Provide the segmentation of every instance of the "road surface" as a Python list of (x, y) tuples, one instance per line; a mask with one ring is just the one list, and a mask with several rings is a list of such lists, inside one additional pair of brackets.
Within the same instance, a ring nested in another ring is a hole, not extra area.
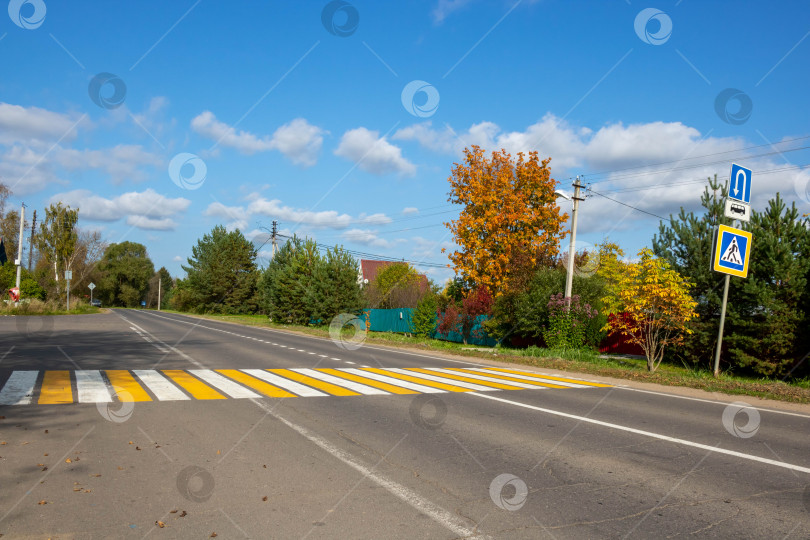
[(809, 538), (810, 528), (810, 409), (775, 410), (601, 383), (586, 376), (567, 375), (489, 361), (448, 357), (306, 336), (154, 312), (117, 309), (105, 314), (55, 317), (4, 317), (0, 319), (0, 529), (3, 538), (224, 538), (724, 538)]

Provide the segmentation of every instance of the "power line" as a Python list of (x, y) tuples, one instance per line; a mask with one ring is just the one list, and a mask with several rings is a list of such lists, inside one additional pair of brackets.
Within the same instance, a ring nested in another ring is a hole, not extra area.
[(658, 215), (622, 202), (607, 196), (595, 191), (590, 188), (586, 188), (586, 190), (594, 194), (621, 205), (643, 213), (657, 218), (663, 220), (668, 221), (672, 220)]
[(589, 176), (600, 176), (617, 172), (621, 172), (629, 170), (634, 170), (649, 167), (656, 167), (661, 165), (665, 165), (673, 163), (679, 163), (686, 159), (698, 159), (736, 152), (740, 152), (768, 146), (774, 146), (791, 142), (810, 138), (810, 135), (807, 136), (797, 137), (780, 141), (776, 143), (767, 143), (743, 148), (708, 154), (664, 162), (660, 162), (655, 164), (642, 165), (607, 171), (602, 171), (590, 174)]

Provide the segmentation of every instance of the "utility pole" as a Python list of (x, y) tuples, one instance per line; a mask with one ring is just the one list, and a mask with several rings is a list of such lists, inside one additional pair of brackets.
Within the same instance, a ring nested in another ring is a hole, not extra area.
[(28, 271), (31, 272), (32, 262), (32, 257), (34, 249), (34, 243), (36, 231), (36, 221), (37, 223), (36, 208), (33, 213), (33, 217), (31, 230), (29, 250), (28, 261)]
[(16, 286), (19, 296), (19, 291), (21, 279), (22, 259), (23, 246), (24, 236), (24, 218), (25, 204), (23, 203), (21, 208), (20, 219), (19, 244), (18, 245), (18, 256), (16, 262), (17, 269), (16, 276)]
[(571, 231), (568, 260), (566, 281), (565, 290), (565, 301), (570, 306), (572, 291), (572, 284), (574, 268), (575, 250), (577, 223), (578, 207), (579, 201), (585, 199), (580, 197), (581, 191), (580, 177), (578, 175), (573, 185), (575, 189), (573, 197), (573, 205), (571, 227)]
[(161, 290), (162, 278), (159, 277), (158, 296), (157, 310), (160, 311), (161, 303)]
[(275, 258), (277, 250), (277, 226), (278, 222), (274, 219), (272, 222), (272, 249), (273, 259)]

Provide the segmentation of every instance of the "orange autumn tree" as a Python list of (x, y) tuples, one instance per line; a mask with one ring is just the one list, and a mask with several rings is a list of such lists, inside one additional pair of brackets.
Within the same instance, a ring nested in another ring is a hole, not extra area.
[(469, 149), (465, 148), (463, 163), (454, 163), (449, 180), (452, 187), (447, 201), (464, 206), (457, 220), (446, 223), (460, 249), (448, 256), (454, 265), (456, 274), (474, 286), (485, 287), (496, 297), (502, 293), (518, 260), (528, 257), (530, 265), (535, 265), (539, 259), (549, 259), (557, 255), (559, 242), (567, 233), (561, 229), (568, 215), (561, 214), (554, 194), (557, 183), (550, 175), (549, 159), (539, 161), (537, 152), (518, 153), (516, 160), (504, 150), (493, 152), (488, 159), (483, 149), (474, 145)]

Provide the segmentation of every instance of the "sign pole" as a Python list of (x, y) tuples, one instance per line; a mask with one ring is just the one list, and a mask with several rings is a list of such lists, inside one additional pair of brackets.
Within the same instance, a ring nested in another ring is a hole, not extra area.
[(714, 366), (713, 373), (715, 378), (719, 377), (719, 363), (721, 351), (724, 327), (727, 304), (729, 285), (730, 279), (730, 275), (726, 273), (721, 311), (719, 330), (716, 351), (714, 361)]

